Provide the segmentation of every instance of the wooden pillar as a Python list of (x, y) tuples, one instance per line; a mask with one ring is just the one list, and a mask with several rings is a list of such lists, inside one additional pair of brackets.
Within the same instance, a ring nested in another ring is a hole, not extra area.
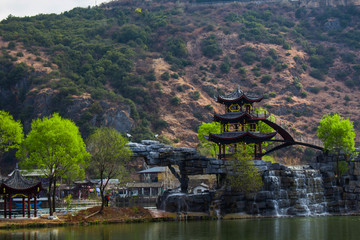
[(259, 154), (260, 157), (260, 161), (262, 158), (262, 144), (260, 141), (259, 146), (259, 150), (260, 156)]
[(7, 218), (7, 197), (8, 196), (4, 195), (4, 218)]
[(22, 205), (23, 217), (25, 217), (25, 197), (22, 197)]
[(254, 159), (257, 159), (257, 146), (258, 145), (254, 144)]
[(222, 145), (223, 149), (223, 158), (225, 158), (225, 144)]
[(30, 200), (31, 196), (32, 195), (28, 194), (28, 218), (30, 218), (30, 211), (31, 205)]
[(11, 219), (12, 218), (11, 213), (12, 208), (11, 203), (11, 194), (9, 194), (9, 202), (8, 200), (9, 204), (9, 219)]
[(221, 144), (218, 144), (219, 148), (219, 159), (221, 159)]
[(34, 198), (34, 217), (37, 217), (37, 198), (35, 193)]

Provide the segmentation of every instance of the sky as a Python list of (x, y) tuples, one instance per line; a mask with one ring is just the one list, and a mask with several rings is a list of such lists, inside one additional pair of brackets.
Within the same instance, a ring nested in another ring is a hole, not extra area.
[(109, 0), (0, 0), (0, 21), (7, 18), (10, 14), (17, 17), (32, 16), (43, 13), (43, 14), (52, 13), (56, 13), (58, 14), (72, 9), (76, 7), (86, 7), (90, 6), (99, 5), (104, 2), (109, 2)]

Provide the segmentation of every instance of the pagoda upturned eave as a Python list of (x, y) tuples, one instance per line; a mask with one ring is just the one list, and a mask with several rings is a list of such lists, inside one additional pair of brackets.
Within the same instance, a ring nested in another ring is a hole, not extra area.
[(248, 103), (259, 102), (263, 99), (263, 95), (262, 97), (248, 96), (238, 87), (235, 91), (229, 94), (225, 95), (218, 95), (217, 100), (218, 103), (229, 103), (227, 104), (236, 103), (243, 103), (241, 102)]
[(32, 191), (38, 192), (42, 189), (42, 185), (40, 181), (38, 182), (33, 182), (26, 179), (21, 175), (18, 169), (15, 169), (15, 170), (11, 177), (10, 177), (1, 184), (0, 188), (3, 194), (4, 193), (14, 192), (19, 193), (23, 193), (34, 192)]
[(208, 140), (216, 143), (223, 144), (229, 144), (241, 142), (250, 143), (259, 143), (271, 140), (277, 133), (277, 132), (268, 133), (264, 133), (245, 131), (235, 131), (233, 132), (224, 132), (219, 134), (215, 134), (209, 133), (209, 135), (207, 136), (203, 136)]
[(230, 123), (239, 123), (250, 122), (254, 122), (262, 120), (266, 120), (265, 115), (262, 115), (265, 117), (257, 116), (253, 115), (246, 112), (229, 112), (225, 114), (214, 114), (214, 116), (213, 121), (218, 122), (225, 124)]
[(232, 104), (244, 102), (245, 103), (249, 103), (260, 102), (263, 98), (264, 97), (255, 98), (251, 98), (244, 95), (240, 97), (232, 99), (224, 98), (220, 96), (218, 96), (217, 101), (219, 103), (223, 103)]

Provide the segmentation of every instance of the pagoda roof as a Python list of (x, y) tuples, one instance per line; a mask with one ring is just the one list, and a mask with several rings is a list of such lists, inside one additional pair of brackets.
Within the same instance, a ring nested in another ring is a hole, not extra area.
[(16, 168), (13, 172), (13, 174), (1, 184), (1, 189), (5, 188), (7, 189), (6, 193), (10, 192), (9, 191), (9, 190), (13, 193), (33, 192), (38, 192), (35, 188), (39, 187), (41, 190), (41, 182), (35, 182), (28, 180), (21, 175), (20, 170)]
[(239, 85), (236, 90), (229, 94), (225, 95), (218, 95), (217, 100), (217, 102), (222, 103), (232, 103), (243, 102), (247, 103), (260, 102), (263, 98), (264, 97), (246, 95), (240, 88)]
[(274, 137), (277, 133), (278, 132), (268, 133), (264, 133), (248, 131), (236, 131), (232, 132), (225, 132), (218, 134), (213, 134), (211, 133), (207, 136), (203, 136), (208, 140), (217, 143), (228, 144), (241, 142), (250, 143), (257, 143), (267, 141)]
[(244, 119), (248, 121), (250, 120), (254, 120), (254, 121), (258, 120), (265, 119), (265, 115), (263, 114), (256, 115), (247, 113), (248, 112), (228, 112), (224, 114), (215, 114), (214, 117), (214, 121), (224, 123), (235, 123), (239, 122)]

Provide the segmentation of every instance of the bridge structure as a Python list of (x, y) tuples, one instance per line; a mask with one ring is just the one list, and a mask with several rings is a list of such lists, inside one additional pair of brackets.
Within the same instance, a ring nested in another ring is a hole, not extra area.
[[(233, 171), (230, 160), (233, 160), (236, 153), (247, 153), (247, 147), (253, 147), (254, 151), (254, 161), (257, 165), (258, 169), (265, 171), (268, 167), (277, 168), (276, 166), (261, 160), (262, 156), (289, 146), (296, 145), (300, 145), (317, 149), (322, 151), (323, 147), (312, 144), (297, 141), (282, 127), (273, 121), (269, 120), (267, 111), (257, 111), (252, 105), (261, 101), (263, 97), (247, 95), (238, 87), (236, 90), (229, 94), (217, 97), (217, 101), (225, 106), (225, 114), (214, 114), (214, 121), (220, 123), (221, 128), (220, 133), (211, 133), (203, 138), (218, 145), (219, 150), (218, 158), (207, 158), (194, 149), (182, 147), (178, 148), (167, 146), (156, 141), (144, 140), (140, 143), (129, 143), (130, 148), (133, 152), (135, 157), (143, 157), (148, 165), (167, 166), (180, 183), (182, 192), (187, 192), (189, 179), (188, 175), (216, 174), (219, 178), (221, 182), (225, 174), (229, 174)], [(264, 151), (263, 142), (277, 142), (281, 144)], [(279, 136), (283, 139), (276, 139), (275, 136)], [(179, 172), (173, 167), (178, 166)], [(264, 124), (268, 126), (267, 129)]]
[(262, 123), (263, 122), (274, 129), (283, 139), (271, 139), (267, 141), (272, 142), (277, 142), (281, 143), (281, 144), (272, 148), (268, 150), (264, 153), (261, 155), (266, 155), (270, 153), (281, 149), (287, 147), (295, 145), (299, 145), (312, 148), (323, 151), (324, 150), (322, 146), (320, 146), (313, 144), (297, 141), (283, 128), (279, 125), (278, 124), (267, 119), (262, 119)]
[[(204, 138), (218, 145), (219, 149), (218, 159), (233, 159), (235, 154), (244, 154), (253, 153), (255, 159), (261, 159), (262, 156), (286, 147), (294, 145), (300, 145), (317, 149), (322, 150), (324, 149), (320, 146), (295, 140), (285, 129), (276, 123), (265, 109), (259, 108), (255, 108), (254, 105), (262, 101), (265, 97), (256, 95), (244, 93), (238, 86), (234, 91), (228, 94), (217, 96), (216, 101), (224, 106), (225, 113), (221, 114), (214, 113), (213, 121), (220, 124), (220, 133), (210, 133), (204, 136)], [(281, 144), (269, 150), (263, 150), (267, 146), (266, 142), (278, 142)]]

